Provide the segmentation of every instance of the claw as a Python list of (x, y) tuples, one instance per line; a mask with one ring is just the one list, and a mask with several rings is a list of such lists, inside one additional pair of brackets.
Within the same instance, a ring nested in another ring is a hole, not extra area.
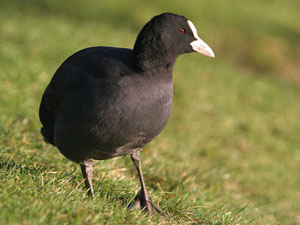
[(139, 209), (146, 213), (153, 214), (153, 209), (163, 217), (166, 217), (166, 214), (153, 202), (151, 198), (149, 198), (148, 203), (150, 204), (146, 204), (146, 203), (143, 196), (142, 195), (141, 191), (135, 198), (128, 206), (128, 208), (129, 210), (134, 209), (138, 210)]

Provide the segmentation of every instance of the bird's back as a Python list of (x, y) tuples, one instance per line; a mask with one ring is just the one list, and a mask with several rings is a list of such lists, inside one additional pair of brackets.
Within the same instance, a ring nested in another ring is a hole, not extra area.
[(109, 79), (113, 79), (130, 74), (134, 70), (132, 62), (132, 50), (123, 48), (101, 47), (93, 47), (84, 49), (74, 54), (67, 59), (65, 61), (57, 70), (48, 86), (43, 94), (39, 112), (40, 119), (43, 126), (41, 132), (46, 141), (54, 145), (54, 129), (57, 113), (62, 102), (69, 94), (71, 92), (79, 87), (84, 83), (91, 79), (101, 79), (105, 80)]

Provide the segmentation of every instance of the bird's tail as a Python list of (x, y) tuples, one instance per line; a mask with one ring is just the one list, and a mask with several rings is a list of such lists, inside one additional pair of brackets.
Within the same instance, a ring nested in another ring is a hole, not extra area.
[(41, 130), (41, 134), (43, 135), (44, 139), (44, 141), (51, 144), (55, 146), (54, 141), (53, 129), (48, 129), (44, 127), (42, 127)]

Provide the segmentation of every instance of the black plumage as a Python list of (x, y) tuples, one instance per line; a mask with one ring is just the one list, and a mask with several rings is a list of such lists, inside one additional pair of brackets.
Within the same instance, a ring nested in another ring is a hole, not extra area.
[[(46, 141), (56, 146), (65, 157), (80, 164), (89, 193), (93, 195), (92, 182), (92, 163), (91, 159), (102, 160), (130, 154), (138, 170), (142, 188), (139, 198), (141, 206), (151, 213), (153, 206), (157, 211), (161, 211), (151, 200), (145, 188), (141, 170), (139, 151), (162, 131), (168, 120), (172, 105), (173, 90), (172, 71), (177, 57), (181, 54), (196, 51), (205, 54), (195, 47), (201, 41), (185, 17), (170, 13), (164, 13), (153, 18), (143, 27), (138, 36), (133, 49), (106, 47), (93, 47), (81, 50), (68, 58), (57, 70), (42, 97), (39, 114), (43, 126), (41, 132)], [(200, 49), (208, 48), (209, 54), (211, 49), (206, 45)]]

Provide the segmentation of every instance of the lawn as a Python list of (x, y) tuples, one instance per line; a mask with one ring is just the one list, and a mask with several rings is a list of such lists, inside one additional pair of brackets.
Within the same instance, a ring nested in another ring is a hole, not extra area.
[[(3, 0), (0, 4), (0, 199), (0, 224), (220, 224), (300, 224), (300, 33), (299, 0), (280, 1), (276, 0), (265, 1), (257, 0), (247, 2), (228, 0), (220, 1), (147, 1), (129, 0), (91, 1), (27, 0)], [(170, 120), (164, 131), (142, 151), (142, 162), (146, 184), (154, 200), (169, 215), (165, 220), (158, 215), (149, 216), (137, 211), (128, 211), (127, 206), (140, 189), (136, 171), (129, 157), (96, 162), (94, 176), (95, 200), (89, 198), (86, 194), (79, 166), (64, 158), (55, 147), (43, 142), (39, 131), (41, 127), (38, 116), (38, 109), (42, 93), (55, 71), (65, 58), (81, 48), (100, 45), (126, 47), (131, 48), (140, 29), (151, 17), (165, 11), (181, 14), (191, 19), (198, 29), (198, 34), (215, 50), (216, 58), (211, 59), (195, 53), (181, 56), (177, 61), (174, 71), (174, 103)]]

